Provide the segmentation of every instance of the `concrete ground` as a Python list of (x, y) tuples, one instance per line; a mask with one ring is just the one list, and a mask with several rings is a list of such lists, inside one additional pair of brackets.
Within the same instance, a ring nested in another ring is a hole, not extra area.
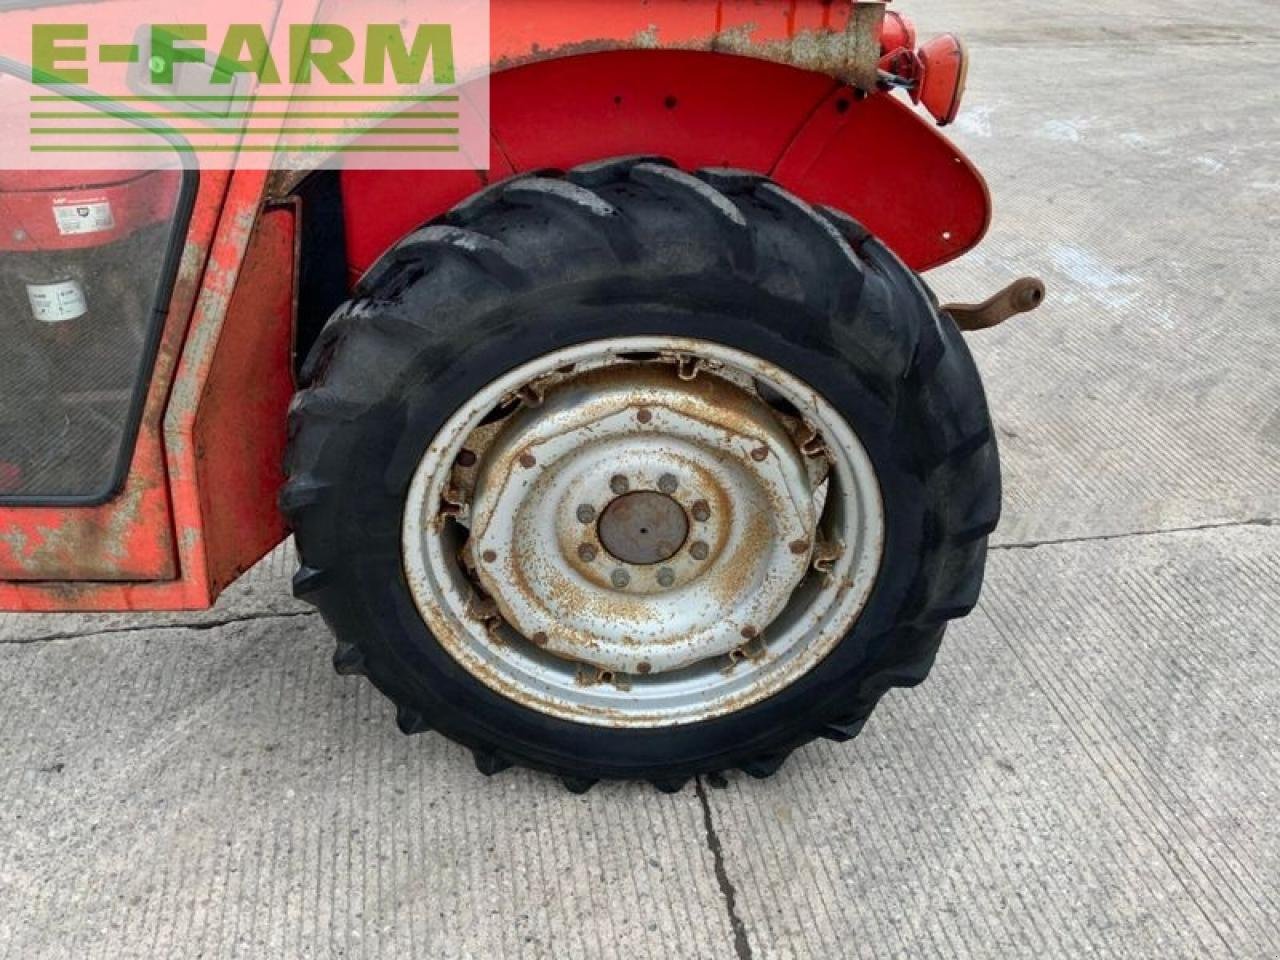
[(924, 30), (959, 29), (975, 53), (968, 108), (954, 135), (989, 176), (998, 208), (991, 237), (980, 251), (933, 278), (946, 299), (984, 294), (1020, 269), (1044, 274), (1052, 296), (1043, 313), (971, 339), (988, 382), (1006, 464), (1007, 506), (979, 611), (952, 630), (929, 684), (890, 696), (858, 742), (803, 749), (768, 783), (733, 776), (667, 797), (639, 785), (604, 785), (579, 798), (543, 777), (514, 770), (486, 781), (463, 750), (434, 736), (400, 737), (387, 704), (362, 682), (333, 676), (325, 625), (286, 595), (291, 558), (282, 550), (201, 616), (0, 617), (0, 958), (601, 957), (651, 958), (918, 957), (1280, 957), (1280, 307), (1280, 24), (1272, 0), (988, 3), (984, 0), (903, 0)]

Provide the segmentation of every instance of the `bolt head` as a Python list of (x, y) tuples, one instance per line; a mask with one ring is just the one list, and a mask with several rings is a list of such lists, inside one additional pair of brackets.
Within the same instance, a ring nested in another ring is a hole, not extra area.
[(578, 505), (576, 509), (576, 516), (579, 522), (584, 524), (588, 524), (594, 521), (596, 517), (596, 512), (594, 506), (584, 503)]
[(665, 494), (670, 494), (674, 493), (678, 486), (678, 479), (672, 474), (664, 474), (659, 478), (658, 485), (659, 491)]
[(690, 552), (694, 559), (701, 561), (706, 559), (709, 554), (709, 546), (703, 541), (699, 541), (694, 542), (690, 547)]
[(630, 484), (628, 478), (620, 474), (615, 474), (610, 481), (610, 488), (613, 493), (621, 495), (625, 493), (629, 490)]
[(661, 587), (671, 587), (675, 581), (675, 572), (669, 568), (664, 567), (659, 570), (657, 574), (657, 581)]
[(598, 554), (597, 548), (591, 543), (583, 543), (578, 546), (577, 553), (580, 559), (586, 562), (590, 562), (594, 560)]
[(708, 503), (702, 499), (693, 504), (692, 509), (692, 514), (694, 519), (699, 522), (706, 522), (710, 516), (710, 511)]
[(762, 446), (756, 448), (751, 451), (751, 457), (754, 461), (761, 462), (767, 459), (769, 454), (769, 451), (767, 447)]
[(630, 582), (630, 574), (624, 569), (619, 568), (613, 570), (611, 574), (611, 582), (613, 586), (619, 589), (625, 588)]

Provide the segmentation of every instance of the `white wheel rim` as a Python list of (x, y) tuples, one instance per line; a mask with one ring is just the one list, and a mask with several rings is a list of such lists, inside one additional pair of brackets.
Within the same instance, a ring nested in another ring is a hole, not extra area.
[(486, 686), (525, 706), (566, 720), (612, 727), (659, 727), (690, 723), (735, 712), (777, 693), (813, 669), (852, 628), (874, 585), (884, 546), (883, 502), (870, 459), (851, 427), (815, 389), (767, 360), (709, 341), (669, 337), (636, 337), (591, 342), (549, 353), (494, 380), (453, 414), (425, 451), (408, 491), (402, 534), (405, 571), (416, 605), (435, 637), (455, 660)]

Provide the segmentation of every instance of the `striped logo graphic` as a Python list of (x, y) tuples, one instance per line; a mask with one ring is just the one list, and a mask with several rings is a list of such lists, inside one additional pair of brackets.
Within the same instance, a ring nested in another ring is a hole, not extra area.
[[(0, 106), (7, 134), (0, 146), (0, 169), (136, 169), (191, 164), (204, 168), (306, 169), (320, 166), (455, 169), (488, 166), (488, 3), (471, 0), (345, 0), (196, 2), (176, 23), (172, 6), (151, 0), (121, 0), (108, 4), (74, 6), (81, 20), (59, 15), (59, 6), (0, 12), (3, 36), (29, 38), (25, 61), (6, 39), (0, 62)], [(101, 22), (84, 22), (85, 12), (102, 9)]]

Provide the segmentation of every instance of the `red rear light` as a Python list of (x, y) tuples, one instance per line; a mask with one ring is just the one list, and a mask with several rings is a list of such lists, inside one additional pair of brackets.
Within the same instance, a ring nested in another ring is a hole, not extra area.
[(948, 125), (955, 120), (962, 102), (967, 76), (968, 57), (966, 49), (960, 38), (952, 34), (944, 34), (925, 43), (919, 50), (920, 72), (918, 83), (918, 99), (941, 126)]

